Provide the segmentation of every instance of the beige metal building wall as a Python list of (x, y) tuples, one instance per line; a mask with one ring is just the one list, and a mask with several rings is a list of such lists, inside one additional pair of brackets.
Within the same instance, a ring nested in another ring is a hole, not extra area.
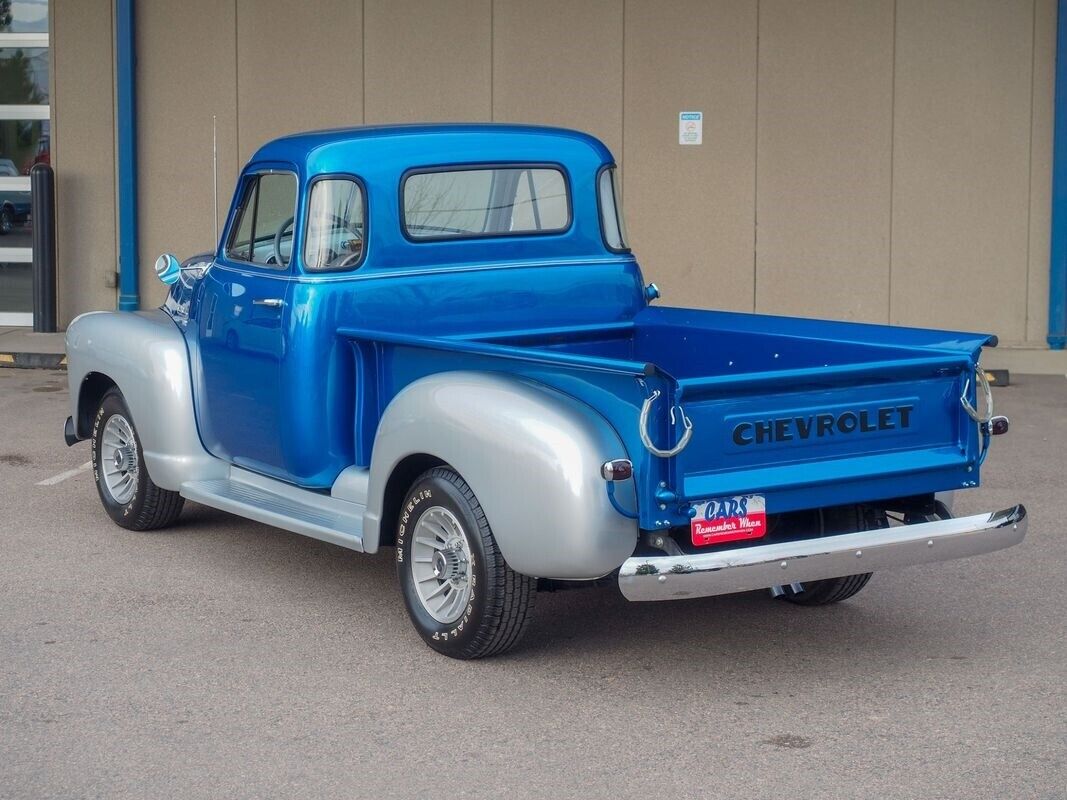
[[(1046, 327), (1055, 0), (327, 0), (307, 6), (282, 0), (147, 0), (138, 4), (142, 301), (156, 305), (163, 293), (151, 275), (152, 261), (163, 250), (186, 255), (212, 246), (211, 119), (218, 122), (220, 215), (225, 213), (236, 171), (262, 141), (285, 132), (328, 126), (415, 120), (528, 121), (577, 127), (600, 135), (620, 160), (632, 242), (648, 278), (657, 281), (672, 304), (996, 331), (1004, 342), (1043, 346)], [(59, 179), (62, 316), (115, 304), (104, 279), (115, 263), (111, 0), (53, 0), (55, 69), (54, 150)], [(703, 145), (679, 146), (676, 121), (682, 109), (705, 112)]]
[(51, 29), (51, 162), (56, 171), (57, 210), (58, 320), (62, 326), (78, 313), (88, 310), (116, 307), (117, 296), (114, 281), (117, 259), (116, 236), (115, 109), (111, 57), (113, 44), (111, 2), (82, 3), (71, 0), (50, 3)]

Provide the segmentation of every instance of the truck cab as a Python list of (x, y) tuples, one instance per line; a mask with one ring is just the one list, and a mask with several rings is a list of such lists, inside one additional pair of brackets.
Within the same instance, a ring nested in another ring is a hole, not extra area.
[(463, 659), (501, 652), (518, 640), (536, 589), (614, 580), (630, 600), (673, 599), (763, 588), (801, 606), (843, 600), (860, 590), (873, 570), (988, 552), (1021, 540), (1027, 521), (1021, 506), (957, 521), (943, 493), (976, 486), (992, 437), (1008, 426), (995, 416), (979, 357), (995, 336), (660, 306), (627, 244), (614, 158), (600, 141), (577, 131), (529, 126), (485, 124), (370, 127), (294, 135), (265, 144), (243, 168), (216, 252), (188, 260), (162, 255), (156, 270), (171, 289), (163, 308), (147, 313), (85, 315), (71, 324), (67, 337), (73, 407), (66, 440), (91, 438), (101, 498), (113, 520), (137, 529), (172, 523), (186, 498), (364, 552), (394, 546), (403, 596), (416, 629), (434, 649)]
[(640, 271), (620, 238), (610, 250), (602, 234), (597, 181), (604, 183), (612, 205), (612, 158), (596, 140), (579, 134), (497, 126), (381, 128), (349, 133), (310, 134), (277, 140), (260, 149), (242, 171), (219, 248), (189, 309), (185, 334), (193, 354), (197, 421), (207, 449), (216, 456), (307, 488), (328, 488), (341, 471), (355, 462), (354, 402), (357, 394), (351, 344), (337, 331), (346, 326), (415, 335), (473, 336), (512, 328), (520, 318), (533, 327), (621, 322), (644, 305)]

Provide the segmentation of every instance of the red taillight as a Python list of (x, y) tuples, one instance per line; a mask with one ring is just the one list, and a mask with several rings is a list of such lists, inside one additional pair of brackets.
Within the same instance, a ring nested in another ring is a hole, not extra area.
[(632, 463), (626, 459), (617, 459), (603, 463), (601, 469), (601, 474), (604, 480), (609, 481), (614, 481), (627, 480), (631, 478), (633, 473)]

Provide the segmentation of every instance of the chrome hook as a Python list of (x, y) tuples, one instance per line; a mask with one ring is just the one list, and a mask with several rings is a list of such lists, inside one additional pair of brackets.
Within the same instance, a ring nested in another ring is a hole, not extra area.
[(676, 407), (681, 417), (684, 431), (679, 441), (673, 448), (665, 450), (656, 447), (653, 443), (647, 429), (651, 408), (655, 401), (662, 393), (658, 390), (653, 390), (652, 394), (643, 402), (639, 423), (639, 432), (642, 443), (649, 452), (658, 457), (665, 458), (673, 457), (683, 451), (688, 444), (692, 435), (693, 425), (682, 407), (676, 404), (670, 408), (669, 415), (672, 427), (676, 427), (677, 423), (675, 412)]

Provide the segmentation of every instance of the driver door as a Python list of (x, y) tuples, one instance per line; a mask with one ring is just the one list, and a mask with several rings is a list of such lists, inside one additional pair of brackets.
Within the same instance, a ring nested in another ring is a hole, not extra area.
[(258, 472), (284, 478), (286, 474), (281, 445), (282, 408), (281, 375), (288, 348), (287, 321), (291, 313), (291, 258), (298, 189), (297, 175), (290, 171), (268, 169), (246, 172), (220, 255), (205, 276), (198, 321), (199, 367), (196, 383), (197, 418), (203, 440), (211, 454)]

